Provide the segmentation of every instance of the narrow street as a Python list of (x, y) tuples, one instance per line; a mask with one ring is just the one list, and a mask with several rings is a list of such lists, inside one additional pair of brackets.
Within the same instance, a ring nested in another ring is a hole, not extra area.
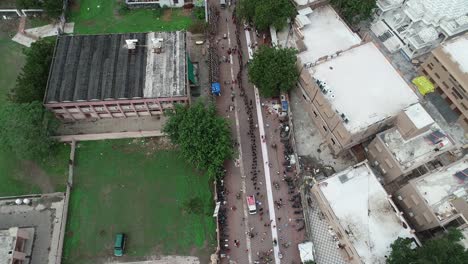
[[(227, 196), (226, 226), (228, 237), (221, 244), (222, 263), (300, 263), (299, 252), (296, 245), (304, 240), (304, 224), (302, 210), (291, 206), (300, 207), (298, 187), (293, 188), (292, 183), (295, 177), (294, 167), (287, 168), (283, 166), (285, 145), (280, 140), (281, 123), (277, 113), (272, 108), (272, 101), (280, 104), (279, 99), (263, 99), (259, 97), (258, 90), (249, 83), (246, 68), (248, 59), (252, 56), (255, 43), (261, 43), (254, 30), (250, 30), (241, 25), (236, 29), (235, 20), (232, 14), (234, 6), (219, 8), (219, 1), (209, 1), (209, 6), (215, 6), (219, 12), (217, 36), (214, 43), (220, 59), (220, 73), (221, 95), (215, 99), (219, 114), (230, 120), (233, 139), (236, 143), (236, 152), (233, 160), (226, 163), (226, 175), (224, 183)], [(250, 195), (254, 195), (257, 201), (257, 213), (252, 215), (248, 213), (246, 198)]]

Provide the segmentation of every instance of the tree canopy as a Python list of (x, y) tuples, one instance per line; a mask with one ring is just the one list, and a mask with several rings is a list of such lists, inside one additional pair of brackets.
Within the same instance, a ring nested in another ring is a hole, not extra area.
[(283, 27), (287, 25), (287, 19), (295, 16), (296, 12), (295, 8), (292, 3), (288, 0), (239, 0), (237, 4), (236, 11), (238, 18), (254, 23), (257, 29), (263, 31), (268, 30), (270, 26), (274, 26), (278, 30), (282, 29)]
[(411, 240), (407, 238), (398, 238), (391, 246), (392, 251), (390, 255), (387, 259), (387, 264), (424, 264), (428, 263), (441, 264), (447, 263), (456, 264), (466, 264), (468, 259), (468, 252), (462, 245), (458, 243), (461, 239), (462, 235), (460, 231), (456, 229), (451, 229), (442, 237), (429, 240), (421, 247), (415, 249), (411, 249)]
[(32, 160), (36, 160), (49, 155), (55, 143), (49, 136), (54, 126), (49, 127), (46, 121), (46, 116), (51, 113), (46, 113), (41, 102), (36, 101), (31, 103), (13, 104), (5, 104), (0, 107), (0, 144), (9, 148), (13, 154), (20, 158)]
[(63, 9), (63, 0), (17, 0), (16, 3), (17, 8), (25, 9), (34, 8), (40, 8), (44, 9), (45, 12), (49, 18), (53, 18), (54, 19), (58, 18), (61, 14)]
[(23, 51), (26, 56), (26, 62), (22, 69), (22, 71), (17, 78), (16, 85), (11, 92), (10, 97), (11, 101), (18, 103), (29, 103), (35, 101), (42, 101), (44, 96), (48, 78), (50, 66), (52, 59), (55, 40), (54, 38), (45, 38), (47, 39), (42, 39), (32, 44), (30, 48)]
[(335, 7), (344, 18), (347, 21), (352, 24), (355, 24), (363, 20), (370, 18), (372, 11), (376, 6), (376, 0), (330, 0), (331, 4)]
[(267, 97), (278, 96), (282, 92), (286, 92), (295, 87), (299, 76), (299, 73), (296, 67), (296, 50), (291, 48), (274, 48), (266, 46), (261, 46), (254, 54), (252, 61), (250, 63), (248, 73), (250, 81), (257, 86), (263, 96)]
[(189, 163), (193, 164), (199, 169), (206, 170), (210, 177), (215, 177), (223, 165), (224, 161), (232, 157), (233, 151), (230, 128), (227, 120), (221, 117), (217, 116), (215, 107), (212, 103), (206, 106), (201, 102), (197, 102), (190, 106), (176, 105), (174, 111), (168, 113), (169, 118), (166, 123), (163, 130), (170, 138), (172, 142), (178, 145), (183, 156)]

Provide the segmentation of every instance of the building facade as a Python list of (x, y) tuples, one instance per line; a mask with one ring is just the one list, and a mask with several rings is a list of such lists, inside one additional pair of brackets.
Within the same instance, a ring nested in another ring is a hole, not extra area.
[(60, 119), (64, 121), (73, 121), (86, 119), (95, 120), (105, 118), (119, 118), (162, 115), (165, 111), (173, 108), (176, 103), (186, 104), (190, 102), (190, 92), (187, 63), (185, 32), (161, 32), (97, 35), (59, 36), (53, 58), (44, 101), (44, 106), (53, 112)]
[(468, 224), (468, 197), (467, 193), (468, 189), (468, 158), (465, 157), (460, 160), (431, 173), (412, 180), (407, 184), (394, 193), (393, 198), (395, 202), (404, 213), (406, 218), (415, 230), (419, 232), (424, 231), (430, 231), (434, 232), (448, 226), (457, 227)]
[(415, 170), (433, 160), (444, 153), (455, 148), (455, 143), (452, 138), (439, 127), (421, 105), (418, 103), (407, 108), (398, 115), (395, 122), (395, 126), (377, 135), (366, 148), (369, 160), (372, 166), (378, 169), (382, 175), (385, 183), (387, 184), (411, 173)]
[(418, 98), (398, 73), (373, 43), (369, 42), (335, 55), (308, 68), (306, 64), (300, 66), (300, 73), (299, 86), (307, 103), (306, 110), (330, 147), (333, 153), (338, 154), (366, 140), (377, 133), (392, 125), (397, 114), (407, 107), (418, 102)]
[(16, 227), (14, 227), (4, 230), (0, 230), (0, 262), (6, 264), (21, 264), (26, 263), (26, 258), (25, 247), (26, 241), (31, 239), (30, 235), (27, 230)]
[(444, 43), (434, 50), (427, 59), (420, 67), (419, 73), (427, 77), (434, 84), (436, 93), (437, 92), (450, 104), (450, 108), (454, 110), (459, 117), (457, 121), (468, 133), (468, 51), (468, 33)]
[(391, 53), (401, 51), (407, 58), (411, 59), (431, 51), (441, 43), (468, 30), (468, 0), (377, 0), (377, 10), (375, 18), (371, 26), (372, 32), (381, 40), (383, 44)]
[(150, 8), (158, 7), (158, 8), (166, 6), (167, 7), (174, 7), (179, 8), (184, 6), (185, 5), (189, 4), (193, 4), (200, 1), (194, 0), (143, 0), (125, 0), (126, 4), (131, 8), (139, 8), (152, 7)]

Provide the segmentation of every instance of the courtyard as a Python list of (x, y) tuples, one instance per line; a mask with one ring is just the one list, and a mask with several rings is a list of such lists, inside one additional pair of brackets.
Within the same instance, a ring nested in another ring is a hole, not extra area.
[[(191, 166), (178, 157), (178, 153), (163, 139), (146, 139), (114, 140), (83, 142), (77, 145), (74, 177), (63, 256), (63, 264), (86, 263), (101, 263), (119, 260), (128, 261), (148, 260), (160, 255), (189, 255), (199, 257), (201, 263), (208, 263), (210, 253), (214, 253), (215, 241), (215, 223), (212, 213), (213, 207), (210, 180), (205, 176), (193, 170)], [(114, 235), (120, 231), (128, 236), (125, 257), (117, 259), (112, 258)], [(201, 201), (197, 213), (191, 213), (197, 211), (186, 204), (191, 200)]]

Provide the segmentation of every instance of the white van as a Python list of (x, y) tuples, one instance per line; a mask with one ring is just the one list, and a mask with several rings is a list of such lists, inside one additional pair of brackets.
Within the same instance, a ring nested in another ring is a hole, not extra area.
[(246, 197), (247, 201), (248, 209), (249, 210), (249, 214), (253, 214), (252, 215), (257, 213), (256, 207), (256, 203), (255, 198), (253, 195)]
[(226, 0), (220, 0), (220, 6), (221, 8), (225, 8), (226, 6)]

